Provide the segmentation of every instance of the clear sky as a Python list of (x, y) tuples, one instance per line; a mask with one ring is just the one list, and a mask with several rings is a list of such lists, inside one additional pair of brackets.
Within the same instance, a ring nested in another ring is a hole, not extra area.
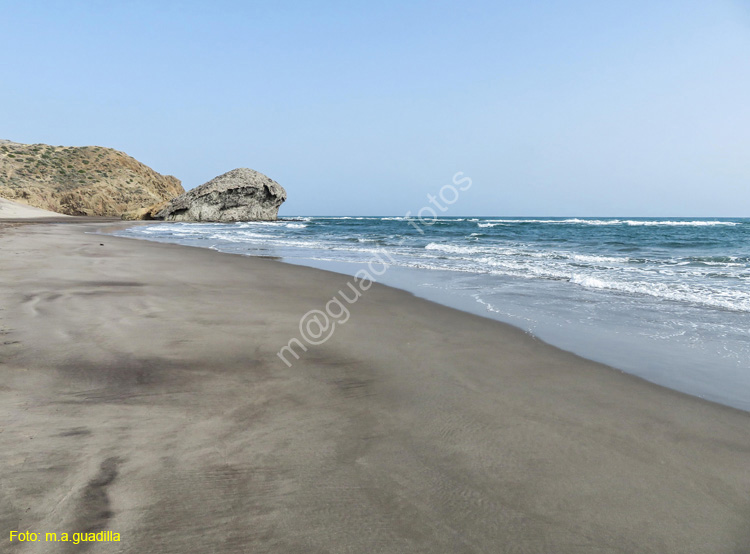
[(445, 215), (750, 216), (750, 6), (740, 0), (400, 1), (211, 2), (133, 1), (0, 1), (0, 137), (20, 142), (114, 146), (165, 174), (174, 174), (189, 189), (237, 166), (258, 169), (283, 185), (290, 195), (281, 215), (398, 215), (417, 211), (460, 170), (474, 182)]

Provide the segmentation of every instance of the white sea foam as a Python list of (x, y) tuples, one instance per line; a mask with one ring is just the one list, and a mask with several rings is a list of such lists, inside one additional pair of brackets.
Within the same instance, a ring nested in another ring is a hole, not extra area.
[(268, 226), (275, 227), (281, 227), (285, 225), (285, 221), (249, 221), (245, 222), (237, 222), (232, 225), (242, 228), (251, 227), (264, 227)]
[(619, 225), (623, 223), (621, 220), (591, 220), (575, 218), (571, 218), (567, 219), (491, 219), (485, 220), (485, 223), (506, 224), (514, 223), (535, 224), (569, 224), (606, 225)]
[(630, 262), (630, 258), (626, 257), (617, 257), (570, 253), (564, 253), (565, 256), (574, 261), (589, 264), (625, 264)]
[(700, 221), (702, 220), (694, 221), (646, 221), (626, 220), (624, 223), (630, 226), (693, 226), (697, 227), (710, 226), (735, 226), (740, 225), (740, 223), (727, 221)]
[(611, 226), (616, 225), (639, 226), (693, 226), (697, 227), (714, 226), (734, 226), (741, 225), (741, 223), (729, 221), (707, 220), (692, 220), (688, 221), (666, 220), (649, 220), (593, 219), (569, 218), (567, 219), (489, 219), (482, 222), (478, 222), (478, 227), (491, 227), (500, 224), (522, 223), (527, 224), (589, 225), (596, 226)]
[(734, 311), (745, 312), (750, 312), (750, 294), (737, 291), (732, 292), (728, 291), (718, 294), (714, 291), (705, 289), (696, 289), (683, 284), (675, 285), (658, 282), (645, 282), (639, 281), (631, 282), (615, 280), (588, 275), (573, 275), (569, 282), (591, 289), (603, 289), (649, 296), (679, 302), (685, 302)]
[(459, 246), (451, 244), (436, 243), (432, 242), (424, 246), (425, 250), (434, 250), (449, 253), (471, 254), (487, 252), (487, 249), (483, 247), (465, 246)]
[(525, 245), (521, 247), (501, 247), (496, 245), (478, 246), (463, 246), (433, 242), (426, 245), (425, 250), (437, 251), (456, 254), (487, 254), (528, 257), (566, 261), (589, 264), (627, 264), (631, 258), (581, 254), (563, 251), (539, 251)]

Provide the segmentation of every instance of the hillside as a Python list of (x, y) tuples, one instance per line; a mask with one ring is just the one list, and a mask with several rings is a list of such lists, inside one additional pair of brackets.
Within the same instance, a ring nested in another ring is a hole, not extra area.
[(0, 140), (0, 197), (24, 203), (39, 208), (70, 215), (107, 216), (119, 217), (124, 212), (141, 209), (173, 198), (185, 192), (180, 182), (176, 177), (161, 175), (123, 152), (98, 146), (70, 147), (35, 144), (29, 145)]

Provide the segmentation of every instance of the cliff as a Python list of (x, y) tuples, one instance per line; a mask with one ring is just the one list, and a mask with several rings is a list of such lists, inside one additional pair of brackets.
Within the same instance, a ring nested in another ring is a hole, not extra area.
[(164, 176), (124, 153), (116, 150), (97, 146), (74, 147), (54, 146), (39, 144), (29, 145), (0, 140), (0, 197), (24, 203), (34, 207), (69, 215), (110, 216), (118, 217), (125, 212), (141, 209), (174, 198), (184, 192), (181, 182), (173, 176)]

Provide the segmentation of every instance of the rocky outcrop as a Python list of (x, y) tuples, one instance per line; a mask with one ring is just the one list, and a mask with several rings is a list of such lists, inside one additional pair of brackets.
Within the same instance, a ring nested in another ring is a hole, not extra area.
[(124, 153), (116, 150), (96, 146), (76, 147), (53, 146), (42, 144), (29, 145), (0, 140), (0, 197), (23, 203), (31, 206), (69, 215), (104, 216), (121, 216), (124, 212), (136, 211), (173, 198), (185, 192), (180, 182), (176, 177), (162, 175)]
[(279, 207), (287, 199), (286, 191), (282, 186), (266, 176), (251, 169), (239, 168), (228, 172), (174, 199), (162, 210), (156, 214), (156, 218), (169, 221), (216, 222), (227, 222), (261, 220), (276, 220)]
[(123, 213), (120, 219), (127, 220), (153, 220), (158, 219), (157, 214), (169, 204), (169, 200), (163, 201), (148, 207)]

